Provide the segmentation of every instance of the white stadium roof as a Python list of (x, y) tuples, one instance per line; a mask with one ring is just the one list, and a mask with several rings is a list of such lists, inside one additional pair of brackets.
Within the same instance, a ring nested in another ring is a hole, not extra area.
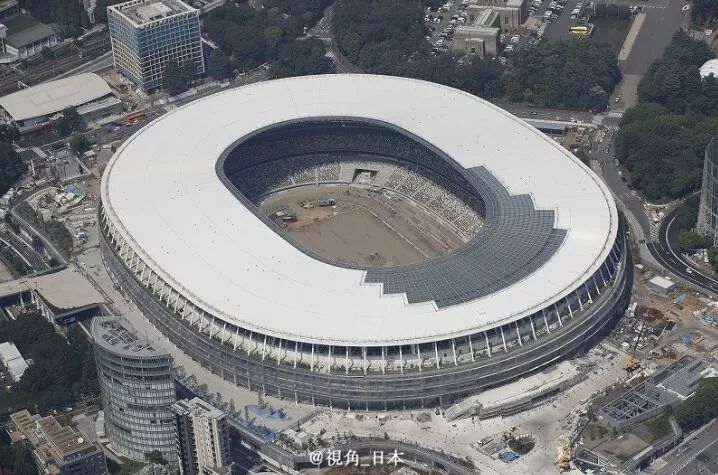
[[(584, 283), (605, 260), (617, 236), (617, 212), (608, 189), (586, 166), (548, 137), (498, 107), (461, 91), (422, 81), (391, 77), (360, 75), (322, 75), (264, 82), (208, 96), (179, 108), (150, 123), (122, 145), (109, 164), (103, 178), (101, 194), (106, 214), (129, 244), (164, 280), (205, 311), (249, 330), (291, 340), (334, 345), (373, 345), (426, 342), (464, 335), (516, 320), (558, 301)], [(284, 121), (309, 118), (337, 117), (370, 119), (392, 124), (426, 140), (466, 168), (484, 166), (513, 194), (530, 194), (536, 207), (555, 211), (556, 227), (567, 230), (563, 244), (539, 270), (505, 289), (470, 302), (439, 309), (433, 302), (408, 304), (403, 294), (384, 295), (380, 286), (364, 283), (365, 271), (335, 266), (308, 256), (267, 226), (221, 183), (214, 166), (224, 151), (240, 138), (259, 129)]]
[(712, 59), (707, 61), (700, 67), (699, 71), (702, 79), (712, 74), (718, 80), (718, 59)]
[(0, 106), (16, 121), (20, 121), (49, 115), (59, 112), (68, 107), (76, 107), (91, 101), (96, 100), (111, 93), (111, 89), (101, 77), (93, 73), (85, 73), (53, 81), (46, 82), (5, 96), (0, 97)]

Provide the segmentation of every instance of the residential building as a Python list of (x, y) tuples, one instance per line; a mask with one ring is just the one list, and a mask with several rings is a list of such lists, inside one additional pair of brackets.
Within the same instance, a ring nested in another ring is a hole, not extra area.
[[(42, 418), (38, 415), (31, 415), (26, 409), (9, 415), (15, 430), (21, 434), (20, 439), (24, 439), (32, 446), (34, 459), (39, 473), (57, 475), (103, 475), (108, 473), (105, 456), (99, 444), (91, 442), (84, 434), (69, 426), (61, 426), (54, 416), (50, 416)], [(12, 438), (18, 441), (18, 436)]]
[(179, 0), (133, 0), (108, 7), (107, 13), (114, 63), (117, 70), (144, 91), (151, 91), (161, 87), (164, 68), (169, 61), (176, 61), (182, 67), (188, 62), (192, 63), (196, 74), (202, 74), (205, 70), (200, 29), (199, 11)]
[(166, 461), (176, 461), (176, 439), (175, 420), (170, 406), (177, 400), (172, 371), (172, 359), (169, 353), (138, 334), (126, 319), (119, 317), (95, 317), (92, 322), (91, 329), (104, 412), (106, 435), (113, 450), (131, 459), (145, 461), (149, 453), (158, 450)]
[(714, 245), (718, 243), (718, 141), (714, 137), (707, 146), (705, 153), (703, 172), (697, 227), (697, 231), (712, 238)]
[(231, 458), (229, 449), (228, 428), (225, 413), (199, 398), (194, 398), (190, 400), (181, 400), (172, 405), (172, 410), (175, 415), (177, 430), (177, 449), (181, 475), (226, 475), (231, 473)]

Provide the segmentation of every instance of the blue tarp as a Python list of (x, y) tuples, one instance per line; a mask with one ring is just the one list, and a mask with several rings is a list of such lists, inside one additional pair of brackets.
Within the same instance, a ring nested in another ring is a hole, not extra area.
[(509, 463), (519, 458), (518, 454), (512, 451), (509, 450), (502, 452), (499, 454), (499, 458), (504, 462)]
[(676, 303), (683, 303), (684, 299), (685, 301), (686, 293), (679, 295), (675, 300)]

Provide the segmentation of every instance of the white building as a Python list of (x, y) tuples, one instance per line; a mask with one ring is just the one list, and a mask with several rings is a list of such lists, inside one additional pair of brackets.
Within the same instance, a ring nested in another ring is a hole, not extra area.
[(3, 364), (7, 369), (11, 377), (15, 382), (19, 381), (22, 376), (29, 367), (14, 343), (5, 342), (0, 344), (0, 358)]
[(185, 475), (226, 475), (231, 473), (231, 460), (229, 448), (228, 429), (225, 413), (199, 398), (195, 397), (191, 400), (181, 400), (172, 405), (172, 410), (175, 415), (177, 430), (177, 443), (178, 459), (180, 463), (180, 474)]
[(655, 276), (648, 281), (648, 289), (657, 294), (665, 296), (669, 294), (675, 290), (676, 286), (675, 282), (660, 276)]
[(85, 73), (47, 82), (0, 97), (0, 116), (6, 121), (15, 123), (23, 134), (49, 126), (54, 118), (65, 109), (69, 107), (75, 107), (84, 120), (90, 121), (122, 111), (122, 102), (114, 95), (106, 82), (99, 75), (92, 73)]

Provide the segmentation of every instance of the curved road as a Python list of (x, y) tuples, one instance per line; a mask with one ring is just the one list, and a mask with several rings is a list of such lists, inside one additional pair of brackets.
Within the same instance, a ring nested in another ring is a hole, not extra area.
[(672, 273), (693, 286), (706, 293), (713, 296), (718, 296), (718, 281), (713, 276), (707, 275), (704, 271), (697, 269), (693, 263), (681, 254), (681, 252), (673, 248), (678, 233), (678, 229), (674, 224), (676, 217), (676, 211), (673, 211), (663, 220), (659, 230), (659, 238), (658, 242), (647, 244), (648, 248), (652, 256), (664, 267)]

